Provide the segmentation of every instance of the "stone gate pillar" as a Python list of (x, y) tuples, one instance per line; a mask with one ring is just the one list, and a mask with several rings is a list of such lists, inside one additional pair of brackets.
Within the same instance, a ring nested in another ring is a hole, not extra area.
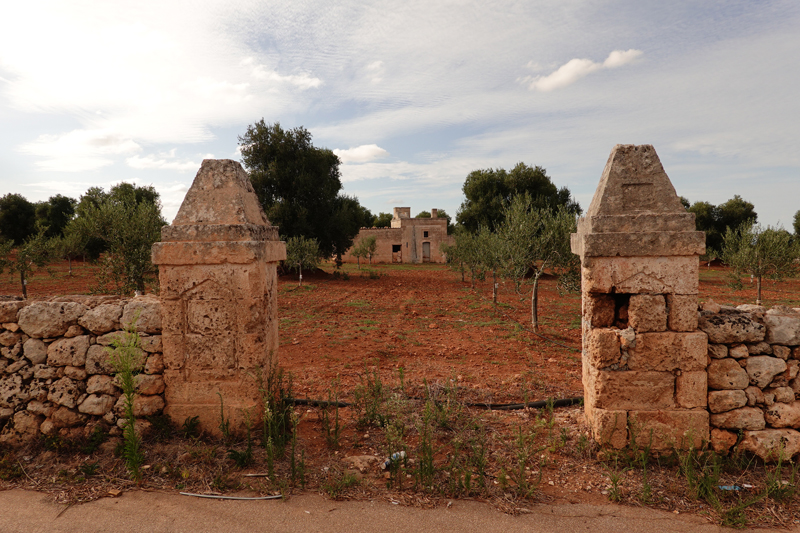
[(255, 377), (259, 368), (266, 365), (271, 354), (277, 357), (278, 339), (276, 263), (285, 258), (285, 245), (278, 240), (278, 230), (267, 220), (246, 173), (239, 163), (231, 160), (204, 160), (172, 224), (162, 228), (162, 242), (153, 245), (152, 260), (159, 268), (166, 407), (164, 412), (180, 425), (187, 417), (198, 416), (203, 430), (218, 434), (221, 394), (226, 413), (234, 426), (242, 424), (244, 409), (253, 409), (260, 401)]
[(618, 145), (613, 148), (590, 206), (571, 238), (572, 251), (582, 258), (582, 310), (583, 380), (586, 417), (599, 444), (622, 448), (634, 437), (638, 446), (652, 445), (654, 450), (699, 445), (709, 431), (706, 393), (707, 335), (697, 330), (697, 306), (699, 255), (705, 252), (705, 235), (695, 229), (694, 215), (685, 211), (652, 145)]

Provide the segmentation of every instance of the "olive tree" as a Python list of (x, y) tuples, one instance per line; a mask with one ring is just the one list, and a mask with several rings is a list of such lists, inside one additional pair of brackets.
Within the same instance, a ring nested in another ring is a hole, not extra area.
[(297, 268), (299, 275), (299, 281), (298, 286), (302, 285), (302, 268), (311, 269), (316, 268), (320, 261), (321, 254), (317, 240), (300, 236), (295, 237), (289, 237), (286, 241), (286, 249), (287, 257), (284, 263), (292, 268)]
[(796, 275), (798, 268), (797, 260), (800, 256), (800, 246), (795, 238), (781, 227), (774, 228), (769, 226), (765, 228), (758, 224), (744, 223), (735, 228), (728, 228), (723, 239), (721, 259), (731, 268), (730, 274), (735, 286), (742, 287), (741, 276), (748, 275), (755, 278), (757, 286), (756, 305), (762, 305), (762, 278), (778, 280)]
[(524, 194), (513, 198), (510, 204), (504, 211), (504, 221), (498, 230), (499, 240), (502, 245), (503, 267), (504, 274), (514, 281), (516, 288), (519, 292), (526, 275), (531, 275), (531, 318), (533, 329), (538, 332), (538, 299), (539, 279), (548, 269), (559, 277), (559, 288), (574, 288), (578, 279), (579, 259), (570, 251), (570, 234), (576, 231), (576, 214), (563, 206), (555, 209), (537, 208), (530, 195)]
[(8, 241), (0, 246), (0, 273), (7, 268), (12, 273), (18, 273), (20, 281), (23, 298), (27, 299), (28, 295), (27, 290), (28, 280), (31, 274), (38, 268), (44, 267), (52, 260), (54, 253), (54, 241), (46, 237), (43, 229), (27, 239), (12, 253), (13, 241)]

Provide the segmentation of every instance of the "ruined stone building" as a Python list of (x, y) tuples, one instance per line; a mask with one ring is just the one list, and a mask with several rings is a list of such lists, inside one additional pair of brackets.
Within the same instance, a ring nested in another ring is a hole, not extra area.
[[(444, 263), (446, 259), (440, 248), (441, 243), (451, 243), (452, 237), (447, 235), (447, 219), (438, 217), (437, 209), (431, 209), (431, 218), (410, 218), (410, 207), (394, 207), (391, 228), (362, 228), (354, 240), (354, 248), (362, 239), (375, 236), (377, 244), (376, 254), (372, 258), (372, 262), (385, 263)], [(357, 258), (351, 255), (352, 247), (343, 257), (344, 262), (356, 262)]]

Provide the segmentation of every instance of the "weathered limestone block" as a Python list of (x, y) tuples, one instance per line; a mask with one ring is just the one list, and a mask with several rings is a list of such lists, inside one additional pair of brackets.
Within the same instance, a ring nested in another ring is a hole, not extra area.
[(728, 355), (728, 346), (721, 344), (708, 344), (708, 354), (711, 358), (716, 359), (725, 359)]
[(784, 360), (768, 356), (755, 356), (748, 359), (746, 368), (749, 378), (750, 384), (763, 388), (770, 384), (774, 377), (786, 370), (787, 366)]
[(0, 379), (0, 407), (10, 408), (15, 409), (24, 404), (29, 398), (28, 388), (25, 384), (22, 377), (18, 374), (12, 374)]
[(773, 350), (770, 344), (763, 342), (747, 344), (746, 346), (749, 354), (752, 355), (769, 355), (773, 354)]
[(21, 301), (7, 301), (5, 302), (0, 302), (0, 323), (16, 323), (17, 321), (18, 311), (25, 306), (25, 302)]
[(120, 322), (125, 329), (135, 321), (136, 329), (139, 333), (160, 334), (162, 329), (161, 318), (161, 306), (158, 298), (150, 295), (137, 297), (126, 303)]
[(787, 360), (787, 369), (784, 373), (783, 377), (787, 382), (796, 378), (800, 372), (800, 362), (793, 360)]
[(26, 410), (32, 413), (48, 417), (52, 414), (56, 407), (51, 403), (34, 400), (29, 402), (26, 406)]
[(78, 325), (71, 325), (64, 334), (63, 337), (69, 338), (76, 337), (85, 333), (84, 329)]
[(154, 335), (140, 338), (140, 343), (142, 350), (148, 353), (156, 353), (162, 351), (162, 346), (161, 335)]
[(621, 355), (620, 346), (619, 330), (612, 328), (599, 328), (591, 330), (587, 338), (586, 353), (593, 365), (598, 368), (604, 368), (615, 364), (619, 364)]
[(184, 368), (186, 361), (186, 347), (183, 335), (172, 335), (166, 333), (162, 335), (163, 359), (164, 368), (170, 370), (179, 370)]
[(627, 411), (610, 411), (603, 409), (593, 409), (593, 422), (592, 427), (594, 440), (601, 446), (610, 446), (616, 449), (620, 449), (626, 446), (628, 438), (627, 419)]
[(582, 297), (584, 308), (584, 319), (594, 328), (613, 327), (615, 316), (615, 303), (612, 296), (604, 294), (583, 293)]
[(747, 451), (759, 456), (762, 460), (769, 461), (777, 461), (781, 453), (783, 454), (783, 459), (787, 460), (797, 455), (800, 451), (800, 432), (790, 429), (767, 429), (758, 431), (744, 431), (744, 437), (737, 447), (738, 451)]
[(57, 428), (68, 428), (80, 426), (86, 422), (87, 418), (83, 415), (72, 410), (72, 409), (62, 406), (54, 410), (54, 411), (49, 418), (50, 422)]
[(728, 358), (724, 359), (715, 359), (710, 362), (708, 366), (708, 384), (709, 388), (719, 390), (744, 389), (749, 385), (750, 381), (748, 374), (734, 359)]
[(96, 338), (96, 344), (103, 346), (111, 346), (115, 341), (120, 342), (124, 342), (126, 337), (126, 333), (122, 331), (114, 331), (103, 335)]
[(137, 374), (135, 377), (136, 392), (141, 395), (154, 395), (163, 393), (165, 389), (165, 385), (163, 376), (159, 375)]
[(42, 364), (47, 360), (47, 347), (43, 341), (39, 339), (29, 338), (23, 345), (23, 352), (25, 357), (34, 365)]
[(730, 346), (728, 352), (729, 356), (735, 359), (742, 359), (750, 356), (747, 346), (743, 344), (736, 344), (738, 345)]
[(89, 347), (86, 354), (86, 361), (85, 368), (88, 374), (110, 374), (114, 373), (114, 368), (110, 361), (110, 355), (107, 349), (103, 345), (95, 344)]
[(615, 411), (622, 410), (645, 409), (656, 410), (674, 408), (675, 377), (669, 372), (628, 371), (598, 371), (595, 375), (593, 396), (595, 400), (595, 407)]
[(116, 402), (116, 398), (112, 396), (104, 394), (90, 394), (78, 407), (78, 411), (85, 414), (98, 416), (102, 416), (109, 412), (112, 409)]
[(753, 407), (743, 407), (738, 409), (710, 415), (710, 424), (719, 428), (730, 429), (763, 430), (766, 426), (764, 413), (761, 409)]
[(730, 450), (738, 441), (738, 437), (736, 433), (729, 431), (716, 428), (712, 428), (710, 434), (710, 443), (713, 450), (717, 453), (723, 455), (727, 454)]
[(78, 319), (78, 324), (97, 335), (105, 334), (111, 331), (121, 329), (120, 321), (123, 311), (123, 307), (121, 303), (106, 303), (89, 310), (83, 316)]
[(64, 376), (77, 381), (85, 381), (87, 376), (86, 371), (82, 368), (72, 366), (64, 367)]
[(33, 442), (39, 437), (39, 427), (42, 421), (43, 417), (26, 411), (18, 411), (13, 417), (5, 426), (0, 434), (0, 443), (12, 447), (20, 447)]
[(86, 355), (90, 345), (89, 337), (85, 335), (72, 338), (61, 338), (50, 344), (47, 351), (47, 364), (51, 366), (84, 366), (86, 362)]
[(790, 403), (775, 403), (766, 409), (764, 414), (766, 422), (769, 426), (776, 428), (784, 428), (788, 427), (795, 428), (800, 427), (800, 402), (794, 402)]
[(766, 341), (770, 344), (775, 344), (787, 346), (795, 346), (800, 345), (800, 314), (787, 307), (776, 307), (767, 311), (764, 316), (764, 320), (767, 330)]
[(63, 377), (52, 384), (47, 399), (52, 402), (68, 408), (72, 408), (76, 407), (78, 397), (81, 395), (81, 388), (78, 382), (76, 382), (69, 378)]
[(4, 421), (9, 419), (10, 418), (14, 415), (14, 409), (12, 408), (4, 407), (0, 407), (0, 421)]
[(10, 347), (4, 347), (0, 348), (0, 356), (10, 359), (14, 361), (18, 361), (22, 353), (23, 339), (19, 339), (21, 340)]
[[(789, 347), (777, 345), (772, 346), (770, 351), (777, 357), (784, 360), (788, 360), (791, 355), (791, 350)], [(764, 352), (767, 353), (769, 352)]]
[(793, 348), (791, 358), (796, 360), (800, 360), (800, 346)]
[(9, 331), (2, 331), (0, 334), (0, 345), (4, 346), (9, 347), (13, 346), (19, 342), (23, 334)]
[(582, 288), (583, 292), (600, 293), (651, 294), (698, 294), (699, 260), (695, 257), (588, 257), (584, 259), (582, 271)]
[(111, 376), (98, 374), (89, 377), (87, 381), (86, 392), (88, 394), (95, 394), (118, 395), (120, 391), (119, 390), (114, 383), (114, 379)]
[(752, 304), (743, 304), (735, 307), (737, 309), (749, 313), (755, 317), (761, 319), (767, 310), (766, 307)]
[(673, 331), (684, 332), (691, 332), (697, 330), (698, 320), (698, 306), (697, 295), (689, 295), (667, 294), (666, 300), (668, 311), (668, 321), (669, 329)]
[(163, 357), (161, 353), (154, 353), (149, 356), (146, 361), (145, 365), (144, 370), (146, 374), (162, 374), (164, 369)]
[(23, 359), (7, 366), (5, 373), (9, 374), (13, 374), (18, 373), (23, 376), (23, 379), (26, 379), (23, 369), (27, 366), (29, 362)]
[(675, 402), (678, 408), (690, 409), (706, 407), (707, 403), (707, 373), (704, 371), (697, 371), (693, 372), (683, 372), (675, 378)]
[(709, 413), (704, 410), (682, 411), (658, 410), (660, 411), (631, 411), (628, 418), (633, 432), (635, 428), (638, 433), (636, 440), (640, 446), (649, 446), (654, 450), (670, 450), (676, 448), (701, 447), (703, 443), (709, 439)]
[(792, 403), (795, 399), (795, 395), (794, 391), (791, 387), (783, 387), (779, 387), (766, 389), (771, 393), (774, 394), (776, 402), (787, 403)]
[[(164, 398), (158, 395), (146, 396), (137, 394), (134, 396), (133, 411), (135, 417), (143, 417), (156, 415), (161, 413), (165, 406)], [(114, 412), (120, 417), (124, 416), (124, 406), (125, 398), (123, 394), (116, 402), (113, 408)]]
[(21, 329), (29, 336), (35, 338), (51, 338), (63, 335), (71, 325), (76, 324), (78, 319), (88, 310), (84, 305), (73, 302), (35, 302), (22, 308), (18, 314), (18, 323)]
[(730, 411), (748, 405), (748, 398), (744, 390), (722, 390), (720, 391), (708, 391), (708, 409), (713, 413), (720, 413)]
[(632, 370), (647, 370), (670, 371), (677, 369), (689, 371), (705, 370), (707, 360), (707, 336), (701, 332), (683, 333), (669, 332), (661, 333), (645, 333), (636, 335), (635, 347), (629, 349), (628, 367)]
[(29, 400), (46, 401), (48, 393), (51, 382), (45, 380), (39, 379), (34, 379), (29, 382), (28, 387)]
[(702, 311), (698, 324), (699, 329), (708, 334), (709, 342), (718, 344), (743, 343), (755, 343), (763, 341), (765, 336), (765, 329), (764, 325), (756, 321), (746, 312), (734, 312), (711, 314)]
[(628, 318), (630, 326), (638, 333), (655, 332), (664, 332), (667, 328), (667, 311), (665, 299), (663, 295), (653, 295), (642, 294), (631, 296), (628, 308)]

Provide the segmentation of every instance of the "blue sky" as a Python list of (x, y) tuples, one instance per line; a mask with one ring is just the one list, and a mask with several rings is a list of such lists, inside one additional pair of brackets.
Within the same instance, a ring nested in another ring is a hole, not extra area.
[(304, 1), (138, 2), (17, 2), (4, 4), (0, 32), (0, 193), (17, 192), (36, 202), (57, 193), (78, 197), (90, 186), (107, 187), (122, 180), (155, 186), (162, 196), (165, 216), (171, 221), (203, 158), (238, 158), (236, 137), (261, 118), (287, 127), (306, 126), (317, 145), (333, 149), (341, 156), (343, 188), (376, 213), (410, 205), (413, 213), (436, 206), (454, 216), (463, 198), (460, 188), (470, 170), (493, 167), (512, 168), (518, 161), (545, 167), (557, 186), (567, 185), (584, 208), (588, 206), (611, 148), (618, 143), (653, 144), (679, 195), (719, 204), (737, 194), (754, 203), (761, 223), (790, 225), (800, 203), (800, 4), (795, 1), (615, 1), (437, 2), (425, 1), (345, 2)]

